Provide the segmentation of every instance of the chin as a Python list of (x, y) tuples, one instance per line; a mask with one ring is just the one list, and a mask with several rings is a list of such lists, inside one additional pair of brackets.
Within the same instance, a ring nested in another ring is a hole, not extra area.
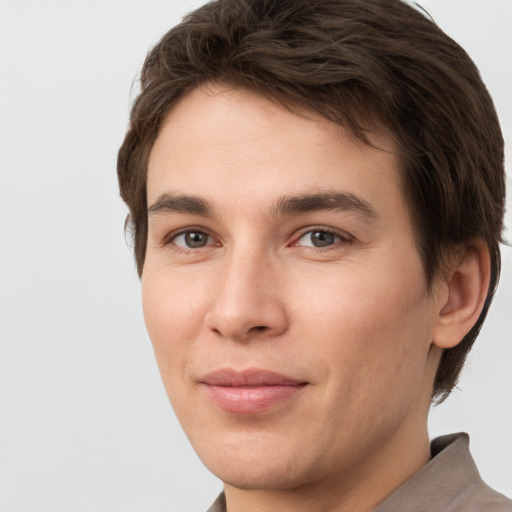
[(220, 445), (214, 452), (210, 449), (206, 452), (196, 451), (207, 468), (216, 476), (226, 484), (244, 490), (276, 490), (293, 489), (310, 482), (308, 474), (318, 476), (317, 471), (308, 471), (308, 466), (315, 466), (315, 463), (309, 464), (300, 457), (301, 451), (300, 447), (283, 445), (283, 443), (264, 446), (260, 443), (253, 443), (247, 442), (243, 448), (228, 447)]
[(209, 468), (219, 479), (229, 486), (244, 490), (280, 490), (293, 489), (305, 484), (305, 479), (301, 478), (297, 475), (297, 468), (292, 469), (292, 467), (275, 464), (266, 464), (262, 462), (258, 467), (251, 464), (234, 467), (225, 467), (225, 464), (219, 464), (217, 467)]

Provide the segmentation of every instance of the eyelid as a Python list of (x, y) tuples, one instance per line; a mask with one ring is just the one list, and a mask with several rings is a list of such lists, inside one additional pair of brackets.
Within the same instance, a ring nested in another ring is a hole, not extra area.
[(293, 246), (300, 246), (298, 243), (303, 237), (309, 233), (316, 232), (322, 232), (326, 233), (331, 234), (341, 239), (329, 246), (321, 247), (316, 247), (302, 246), (311, 249), (325, 251), (331, 248), (335, 248), (340, 241), (343, 243), (351, 243), (355, 238), (346, 232), (338, 230), (330, 227), (322, 226), (308, 226), (308, 227), (301, 229), (295, 237), (290, 245)]
[[(211, 232), (207, 229), (203, 227), (197, 226), (188, 226), (186, 227), (177, 229), (169, 233), (163, 238), (162, 243), (162, 247), (167, 246), (174, 245), (175, 249), (179, 251), (183, 251), (188, 252), (197, 251), (200, 249), (204, 249), (208, 247), (216, 246), (220, 246), (221, 244)], [(203, 247), (197, 248), (188, 248), (179, 246), (174, 243), (174, 241), (178, 236), (186, 234), (191, 232), (202, 233), (208, 236), (214, 243), (209, 243)]]
[[(196, 252), (200, 249), (204, 249), (208, 247), (217, 246), (221, 246), (222, 244), (217, 237), (212, 234), (209, 229), (202, 226), (196, 226), (192, 225), (174, 230), (163, 237), (161, 245), (163, 247), (173, 245), (176, 250), (190, 252)], [(292, 242), (287, 246), (299, 246), (298, 241), (309, 233), (317, 231), (331, 234), (341, 239), (329, 246), (323, 247), (307, 247), (311, 249), (323, 251), (336, 247), (340, 243), (351, 243), (355, 238), (346, 232), (330, 227), (319, 225), (303, 227), (293, 238)], [(199, 248), (186, 248), (177, 245), (172, 242), (179, 236), (193, 231), (203, 233), (211, 239), (213, 243), (209, 243), (203, 247)]]

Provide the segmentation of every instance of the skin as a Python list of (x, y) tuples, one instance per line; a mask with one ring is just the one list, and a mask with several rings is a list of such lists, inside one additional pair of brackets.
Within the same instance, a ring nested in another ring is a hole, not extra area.
[[(300, 117), (265, 99), (241, 90), (213, 86), (192, 91), (169, 113), (151, 152), (148, 170), (149, 235), (142, 285), (144, 315), (166, 390), (182, 426), (204, 464), (224, 482), (229, 511), (370, 511), (430, 459), (427, 420), (434, 378), (442, 350), (457, 343), (481, 307), (486, 279), (486, 251), (480, 247), (460, 253), (448, 279), (437, 279), (429, 292), (400, 181), (400, 165), (391, 136), (375, 131), (371, 141), (382, 150), (363, 145), (333, 123), (310, 115)], [(201, 381), (205, 374), (223, 368), (241, 369), (256, 368), (280, 372), (304, 384), (299, 392), (257, 413), (227, 412), (212, 400)], [(351, 205), (335, 209), (276, 211), (276, 204), (284, 198), (329, 192), (356, 199), (373, 213)], [(193, 201), (175, 201), (187, 195), (208, 203), (209, 212), (194, 207)]]

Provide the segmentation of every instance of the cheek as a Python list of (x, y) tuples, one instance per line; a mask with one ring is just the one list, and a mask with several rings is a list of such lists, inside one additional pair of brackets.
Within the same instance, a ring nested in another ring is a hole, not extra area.
[(175, 274), (171, 280), (163, 271), (152, 273), (149, 268), (142, 276), (142, 305), (146, 326), (164, 382), (181, 377), (186, 365), (191, 351), (192, 341), (197, 337), (202, 325), (200, 321), (202, 307), (201, 292), (189, 286), (185, 294), (182, 280)]
[(323, 354), (327, 356), (324, 363), (334, 377), (333, 382), (350, 382), (352, 388), (365, 389), (373, 387), (376, 394), (378, 387), (385, 388), (402, 385), (407, 381), (415, 378), (415, 373), (421, 372), (430, 342), (431, 319), (430, 299), (421, 280), (422, 273), (409, 273), (398, 278), (396, 270), (381, 277), (377, 274), (350, 272), (336, 280), (324, 281), (322, 286), (310, 286), (308, 294), (300, 293), (307, 298), (295, 315), (306, 319), (301, 325), (309, 331), (308, 338), (316, 338), (316, 342), (311, 349), (312, 354)]
[(422, 384), (431, 338), (430, 300), (420, 281), (396, 279), (394, 283), (381, 287), (372, 288), (352, 311), (353, 315), (351, 325), (357, 332), (357, 342), (360, 347), (353, 347), (356, 353), (358, 370), (354, 380), (359, 400), (366, 401), (368, 409), (376, 411), (383, 420), (386, 416), (386, 410), (393, 410), (398, 415), (400, 410), (406, 410), (414, 400)]

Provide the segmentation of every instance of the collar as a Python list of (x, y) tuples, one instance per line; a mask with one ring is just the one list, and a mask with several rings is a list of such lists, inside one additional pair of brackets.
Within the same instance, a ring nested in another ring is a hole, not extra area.
[[(431, 460), (419, 471), (397, 489), (372, 512), (443, 512), (456, 511), (475, 512), (483, 510), (512, 512), (512, 502), (486, 485), (481, 478), (475, 463), (469, 451), (469, 436), (464, 433), (445, 435), (435, 439), (431, 442)], [(226, 512), (226, 499), (222, 492), (207, 512)]]

